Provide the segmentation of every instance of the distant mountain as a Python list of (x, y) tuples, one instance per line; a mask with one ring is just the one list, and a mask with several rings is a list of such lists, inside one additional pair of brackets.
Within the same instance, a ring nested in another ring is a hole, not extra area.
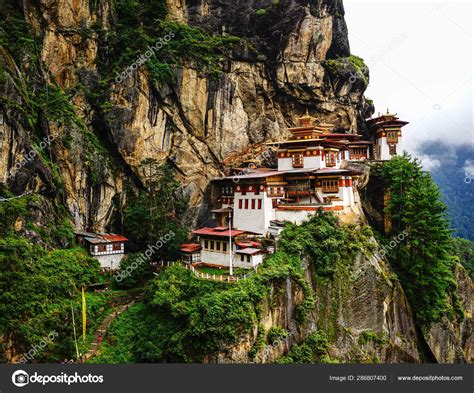
[[(420, 156), (424, 157), (423, 161), (429, 163), (429, 169), (433, 178), (439, 186), (443, 195), (444, 202), (447, 204), (452, 221), (452, 228), (455, 229), (455, 236), (462, 237), (474, 241), (474, 172), (470, 182), (466, 175), (470, 175), (474, 170), (474, 149), (470, 146), (455, 146), (433, 141), (427, 144), (418, 150)], [(465, 170), (471, 162), (471, 169)]]

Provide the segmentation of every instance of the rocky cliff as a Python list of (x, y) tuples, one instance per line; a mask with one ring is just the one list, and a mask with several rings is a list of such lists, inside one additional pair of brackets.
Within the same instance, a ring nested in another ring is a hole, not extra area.
[[(313, 332), (320, 330), (325, 331), (329, 338), (328, 356), (331, 360), (343, 363), (396, 363), (401, 362), (416, 363), (422, 361), (423, 355), (418, 347), (418, 338), (412, 311), (398, 281), (392, 279), (393, 272), (385, 261), (359, 253), (352, 263), (339, 271), (333, 280), (327, 281), (317, 279), (309, 264), (306, 264), (306, 278), (316, 294), (316, 304), (306, 324), (301, 327), (295, 320), (295, 310), (303, 297), (301, 290), (290, 278), (283, 284), (275, 285), (272, 289), (272, 295), (265, 301), (263, 316), (259, 326), (256, 326), (252, 335), (244, 339), (237, 345), (226, 350), (214, 357), (210, 357), (208, 361), (225, 363), (229, 362), (246, 363), (250, 362), (265, 363), (273, 362), (288, 353), (294, 345), (300, 343)], [(268, 332), (277, 326), (286, 329), (285, 337), (270, 341), (266, 340), (254, 359), (248, 355), (258, 339), (259, 328)]]
[[(369, 71), (357, 67), (349, 58), (350, 52), (342, 2), (325, 0), (311, 1), (294, 0), (274, 1), (166, 1), (167, 19), (199, 28), (212, 35), (234, 36), (240, 38), (231, 53), (222, 60), (219, 74), (212, 76), (184, 57), (172, 82), (158, 85), (151, 77), (146, 65), (134, 69), (118, 82), (105, 79), (103, 64), (110, 49), (104, 37), (114, 33), (119, 22), (113, 3), (107, 0), (98, 2), (65, 0), (36, 2), (24, 0), (20, 6), (14, 1), (2, 11), (6, 24), (23, 19), (22, 30), (10, 34), (24, 34), (29, 46), (16, 50), (6, 38), (0, 50), (2, 103), (5, 120), (0, 170), (3, 178), (42, 138), (52, 136), (53, 142), (28, 165), (22, 167), (6, 181), (17, 194), (32, 190), (61, 197), (79, 227), (101, 230), (110, 223), (114, 211), (126, 201), (124, 184), (141, 187), (140, 161), (147, 158), (172, 162), (190, 199), (192, 221), (198, 217), (209, 181), (222, 171), (222, 162), (268, 140), (276, 139), (295, 123), (297, 117), (308, 111), (322, 122), (335, 124), (336, 128), (357, 132), (370, 108), (363, 96)], [(100, 85), (106, 105), (96, 105), (92, 93)], [(41, 105), (32, 105), (32, 101), (40, 99)]]
[[(231, 51), (220, 58), (218, 73), (211, 73), (185, 55), (173, 69), (173, 78), (158, 84), (147, 64), (132, 69), (122, 78), (110, 78), (111, 38), (117, 35), (121, 21), (115, 5), (123, 2), (88, 0), (9, 0), (0, 5), (0, 182), (16, 195), (35, 193), (45, 201), (36, 205), (37, 226), (50, 221), (64, 207), (77, 229), (103, 230), (108, 228), (125, 205), (129, 195), (143, 186), (142, 160), (149, 158), (172, 164), (190, 202), (189, 222), (196, 222), (207, 211), (206, 194), (210, 180), (226, 170), (224, 163), (241, 164), (246, 152), (263, 152), (263, 143), (283, 136), (301, 114), (308, 112), (321, 122), (334, 124), (335, 128), (355, 133), (364, 131), (364, 120), (374, 109), (363, 96), (370, 75), (359, 58), (351, 56), (342, 1), (338, 0), (188, 0), (145, 1), (147, 5), (166, 6), (166, 21), (198, 28), (210, 36), (238, 37)], [(386, 261), (359, 254), (334, 282), (316, 282), (309, 267), (306, 278), (316, 293), (316, 305), (306, 326), (291, 332), (295, 306), (302, 297), (291, 281), (275, 289), (274, 303), (264, 305), (264, 316), (261, 322), (265, 327), (282, 326), (291, 331), (290, 337), (259, 352), (258, 361), (269, 362), (284, 354), (293, 344), (302, 340), (318, 325), (334, 333), (329, 355), (342, 361), (418, 362), (425, 359), (446, 362), (469, 360), (472, 356), (472, 329), (470, 319), (454, 327), (447, 320), (424, 332), (418, 332), (408, 302)], [(257, 326), (253, 336), (209, 361), (249, 361), (248, 352), (259, 335)], [(469, 309), (471, 293), (470, 281), (460, 274), (462, 302)], [(365, 202), (367, 216), (380, 217), (380, 210)], [(370, 193), (362, 195), (363, 203), (370, 199)]]

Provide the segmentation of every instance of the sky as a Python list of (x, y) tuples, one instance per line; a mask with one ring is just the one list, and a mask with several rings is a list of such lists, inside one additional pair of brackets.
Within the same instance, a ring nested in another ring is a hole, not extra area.
[[(376, 112), (386, 112), (387, 108), (393, 113), (397, 113), (401, 119), (411, 122), (405, 129), (402, 148), (413, 154), (417, 154), (417, 150), (426, 140), (439, 140), (455, 145), (469, 145), (474, 148), (473, 113), (473, 43), (472, 39), (473, 25), (473, 9), (472, 0), (344, 0), (351, 50), (352, 54), (363, 57), (370, 71), (370, 83), (366, 93), (367, 97), (374, 100)], [(425, 168), (429, 169), (434, 163), (430, 162), (429, 157), (422, 157)]]

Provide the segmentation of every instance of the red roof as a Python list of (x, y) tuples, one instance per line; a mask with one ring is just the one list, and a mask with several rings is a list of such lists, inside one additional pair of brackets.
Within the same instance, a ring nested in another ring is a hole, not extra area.
[(260, 243), (252, 241), (248, 241), (246, 242), (236, 242), (236, 245), (243, 248), (255, 247), (259, 247), (260, 245)]
[(180, 250), (183, 252), (187, 253), (191, 253), (199, 251), (202, 249), (201, 245), (198, 243), (189, 243), (187, 244), (183, 244), (180, 246)]
[(119, 235), (111, 234), (103, 234), (99, 236), (111, 242), (124, 242), (129, 240), (123, 236)]
[(226, 230), (220, 230), (216, 228), (202, 228), (192, 232), (194, 235), (211, 236), (227, 237), (231, 236), (233, 237), (246, 233), (246, 231), (239, 230), (235, 230), (229, 231), (226, 227)]
[(262, 252), (262, 250), (254, 248), (244, 248), (246, 249), (237, 250), (236, 252), (237, 254), (241, 254), (254, 255)]

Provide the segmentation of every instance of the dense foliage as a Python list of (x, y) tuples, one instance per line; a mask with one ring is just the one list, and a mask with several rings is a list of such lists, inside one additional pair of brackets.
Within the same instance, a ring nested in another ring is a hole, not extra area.
[[(29, 351), (40, 343), (54, 331), (56, 338), (40, 351), (35, 352), (34, 361), (57, 361), (74, 356), (75, 352), (71, 307), (73, 308), (79, 331), (81, 307), (80, 291), (82, 287), (101, 280), (99, 273), (99, 263), (90, 257), (85, 250), (74, 246), (71, 224), (59, 217), (58, 221), (64, 223), (54, 228), (40, 227), (31, 225), (31, 213), (36, 204), (41, 203), (33, 196), (26, 197), (0, 202), (0, 335), (5, 341), (1, 348), (2, 354), (6, 349), (6, 342), (11, 340), (17, 356)], [(105, 310), (107, 302), (103, 296), (88, 293), (87, 298), (89, 319), (87, 325), (92, 329), (99, 321), (98, 316)], [(69, 248), (55, 250), (45, 249), (46, 244), (67, 243)], [(28, 238), (25, 231), (18, 231), (15, 226), (16, 222), (26, 222), (30, 228)]]
[(161, 83), (172, 82), (178, 69), (186, 62), (194, 66), (202, 72), (211, 75), (218, 75), (221, 71), (221, 60), (230, 55), (230, 51), (238, 40), (235, 36), (211, 35), (201, 29), (165, 20), (167, 13), (166, 2), (162, 0), (119, 0), (115, 2), (116, 23), (112, 31), (102, 29), (100, 25), (94, 26), (93, 32), (99, 33), (102, 54), (100, 64), (105, 81), (109, 81), (133, 63), (151, 47), (155, 46), (160, 39), (170, 36), (170, 40), (151, 56), (145, 65), (156, 82)]
[(335, 363), (335, 361), (330, 358), (327, 351), (328, 351), (330, 344), (326, 334), (322, 331), (315, 331), (306, 337), (301, 344), (295, 344), (287, 355), (277, 360), (277, 363), (285, 364), (290, 363)]
[[(114, 324), (113, 333), (107, 343), (107, 352), (95, 361), (120, 362), (125, 360), (131, 362), (157, 362), (161, 361), (182, 362), (199, 362), (207, 355), (212, 355), (227, 346), (237, 343), (244, 336), (249, 334), (258, 326), (258, 333), (255, 343), (249, 352), (249, 357), (255, 359), (266, 343), (285, 339), (289, 333), (281, 327), (274, 327), (266, 331), (260, 324), (265, 299), (271, 305), (286, 286), (286, 280), (291, 279), (301, 290), (303, 298), (295, 310), (295, 319), (300, 326), (306, 322), (310, 313), (314, 311), (315, 301), (313, 290), (305, 279), (303, 258), (312, 264), (317, 277), (322, 280), (328, 280), (338, 272), (330, 265), (341, 266), (351, 260), (355, 251), (360, 249), (367, 234), (353, 227), (341, 227), (334, 216), (321, 212), (299, 227), (289, 223), (283, 232), (278, 252), (268, 257), (256, 275), (232, 285), (198, 280), (187, 270), (180, 266), (168, 268), (149, 284), (144, 304), (139, 306), (140, 311), (124, 316)], [(315, 344), (310, 356), (293, 354), (297, 362), (328, 361), (319, 350), (325, 345), (322, 336), (314, 342), (309, 339), (299, 352), (306, 353), (306, 346)], [(147, 330), (147, 326), (154, 326), (152, 333)]]
[[(113, 282), (114, 287), (121, 289), (129, 289), (142, 287), (151, 276), (152, 274), (152, 269), (148, 261), (139, 253), (128, 254), (121, 262), (119, 270), (114, 277)], [(118, 281), (116, 277), (120, 277)]]
[(142, 163), (143, 174), (146, 182), (145, 187), (135, 198), (131, 198), (124, 212), (124, 227), (125, 235), (131, 239), (130, 246), (132, 250), (143, 251), (149, 246), (158, 244), (158, 250), (154, 250), (152, 260), (173, 260), (179, 257), (179, 245), (187, 241), (188, 237), (188, 230), (182, 223), (183, 216), (187, 208), (187, 201), (180, 191), (179, 184), (172, 169), (169, 165), (158, 165), (155, 160), (149, 159)]
[(287, 224), (284, 231), (281, 236), (280, 250), (286, 253), (296, 255), (302, 259), (307, 259), (311, 261), (318, 276), (326, 278), (332, 278), (338, 267), (338, 263), (350, 263), (352, 254), (361, 248), (364, 242), (366, 246), (365, 231), (360, 231), (354, 227), (341, 227), (336, 217), (330, 214), (319, 212), (316, 216), (301, 225)]
[(446, 213), (446, 207), (441, 200), (439, 189), (433, 181), (428, 173), (423, 172), (418, 161), (412, 159), (407, 155), (393, 158), (382, 167), (380, 171), (385, 186), (390, 195), (387, 211), (391, 215), (392, 227), (391, 236), (402, 240), (397, 247), (391, 249), (389, 257), (399, 276), (403, 286), (416, 313), (418, 321), (423, 324), (438, 320), (444, 315), (454, 317), (454, 311), (460, 312), (458, 302), (455, 297), (456, 282), (453, 271), (455, 263), (450, 253), (451, 233)]
[(451, 255), (457, 257), (462, 265), (468, 272), (471, 278), (474, 278), (474, 242), (466, 239), (457, 238), (453, 238), (451, 246)]

